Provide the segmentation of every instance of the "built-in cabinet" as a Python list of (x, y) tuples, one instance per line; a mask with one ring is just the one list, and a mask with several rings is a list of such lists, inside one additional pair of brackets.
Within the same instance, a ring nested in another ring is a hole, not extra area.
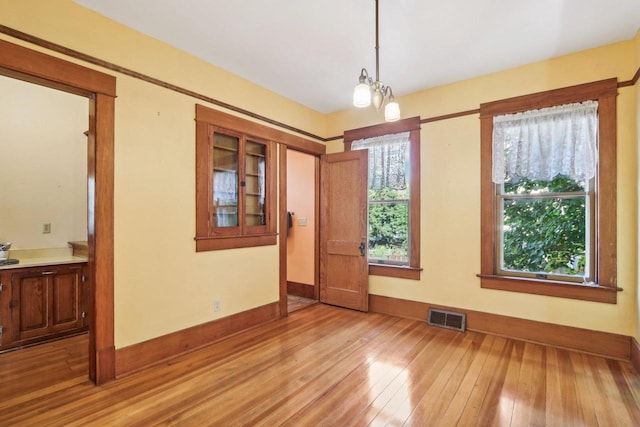
[(254, 123), (215, 111), (202, 106), (196, 107), (196, 251), (204, 251), (256, 246), (273, 245), (277, 242), (276, 226), (277, 220), (277, 193), (276, 184), (277, 174), (275, 157), (277, 148), (270, 131)]
[(86, 263), (70, 264), (0, 270), (1, 289), (0, 294), (0, 324), (1, 328), (0, 343), (0, 350), (18, 347), (82, 332), (88, 330), (87, 308), (88, 284), (86, 280)]

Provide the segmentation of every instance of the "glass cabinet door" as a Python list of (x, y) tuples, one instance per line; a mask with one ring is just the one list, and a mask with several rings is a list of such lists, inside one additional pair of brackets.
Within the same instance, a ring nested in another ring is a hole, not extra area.
[(213, 190), (212, 194), (213, 210), (213, 228), (239, 227), (238, 209), (239, 181), (239, 156), (240, 138), (215, 132), (214, 134), (213, 155), (213, 179), (212, 186)]
[(263, 226), (266, 224), (266, 210), (265, 206), (266, 188), (265, 178), (266, 152), (268, 147), (263, 143), (247, 140), (245, 147), (245, 220), (244, 225), (248, 227)]

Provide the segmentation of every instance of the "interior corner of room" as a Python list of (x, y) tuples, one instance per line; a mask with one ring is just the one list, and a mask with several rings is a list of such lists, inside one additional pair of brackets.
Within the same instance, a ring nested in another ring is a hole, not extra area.
[[(640, 30), (629, 39), (397, 96), (404, 117), (411, 117), (419, 143), (412, 146), (417, 176), (418, 203), (409, 213), (420, 240), (408, 244), (417, 255), (416, 265), (393, 263), (405, 255), (367, 263), (367, 190), (366, 170), (327, 169), (328, 158), (355, 163), (365, 155), (345, 149), (345, 132), (365, 133), (372, 125), (396, 130), (407, 123), (378, 124), (384, 119), (376, 111), (348, 109), (323, 114), (69, 1), (63, 0), (33, 8), (35, 1), (1, 3), (0, 51), (12, 52), (0, 61), (0, 242), (12, 243), (6, 256), (13, 263), (0, 264), (0, 353), (87, 332), (89, 377), (98, 384), (113, 381), (256, 327), (305, 313), (307, 307), (333, 301), (321, 297), (328, 274), (323, 266), (329, 256), (341, 257), (337, 264), (350, 285), (362, 278), (367, 283), (359, 310), (426, 322), (430, 310), (465, 313), (467, 330), (616, 359), (640, 369), (640, 304), (638, 300), (638, 148), (640, 144)], [(501, 286), (482, 287), (483, 276), (483, 241), (483, 163), (487, 158), (482, 142), (481, 105), (606, 80), (615, 79), (616, 123), (606, 122), (616, 139), (615, 207), (614, 278), (608, 288), (590, 287), (588, 293), (606, 293), (606, 303), (578, 295), (577, 285), (564, 283), (561, 293), (544, 293), (546, 283), (527, 293)], [(254, 235), (255, 228), (231, 230), (215, 211), (213, 175), (197, 175), (217, 161), (212, 137), (223, 130), (241, 142), (226, 154), (236, 163), (227, 171), (235, 180), (229, 207), (235, 228), (242, 229), (240, 214), (267, 217), (275, 231)], [(249, 170), (245, 143), (252, 138), (275, 149), (258, 155), (278, 171), (269, 176), (259, 167)], [(274, 189), (256, 205), (262, 212), (250, 212), (245, 174)], [(42, 308), (53, 304), (54, 297), (68, 301), (53, 324), (43, 319)], [(349, 218), (328, 245), (329, 214)], [(329, 182), (342, 193), (338, 203), (328, 208)], [(360, 247), (347, 241), (356, 222)], [(60, 292), (41, 297), (55, 283)], [(348, 267), (359, 261), (358, 277)], [(216, 118), (197, 119), (198, 112)], [(12, 323), (26, 323), (25, 328), (11, 327)], [(355, 286), (342, 294), (356, 294)]]

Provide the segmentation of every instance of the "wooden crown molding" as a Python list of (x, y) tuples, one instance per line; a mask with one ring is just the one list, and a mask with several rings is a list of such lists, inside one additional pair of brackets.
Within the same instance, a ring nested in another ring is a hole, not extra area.
[(189, 96), (258, 120), (301, 135), (325, 142), (325, 138), (267, 117), (219, 100), (182, 87), (167, 82), (110, 62), (98, 58), (66, 47), (0, 24), (0, 32), (15, 38), (65, 55), (122, 74), (150, 83), (181, 94)]
[[(10, 36), (36, 45), (92, 64), (154, 84), (159, 86), (212, 104), (276, 126), (320, 141), (324, 143), (337, 140), (344, 139), (346, 135), (338, 135), (325, 138), (272, 119), (254, 113), (247, 110), (172, 84), (135, 71), (63, 46), (0, 24), (0, 32)], [(478, 114), (481, 109), (475, 109), (420, 119), (420, 123), (427, 123), (455, 118), (468, 115)], [(617, 87), (635, 86), (640, 78), (640, 67), (631, 80), (618, 83)]]

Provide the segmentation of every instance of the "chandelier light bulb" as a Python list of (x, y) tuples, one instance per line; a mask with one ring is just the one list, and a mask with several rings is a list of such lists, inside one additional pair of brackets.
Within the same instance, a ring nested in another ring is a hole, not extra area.
[(400, 111), (399, 104), (391, 97), (385, 107), (385, 121), (390, 122), (396, 121), (400, 119)]
[(361, 81), (354, 89), (353, 98), (353, 106), (360, 108), (368, 107), (371, 103), (371, 90), (369, 85)]

